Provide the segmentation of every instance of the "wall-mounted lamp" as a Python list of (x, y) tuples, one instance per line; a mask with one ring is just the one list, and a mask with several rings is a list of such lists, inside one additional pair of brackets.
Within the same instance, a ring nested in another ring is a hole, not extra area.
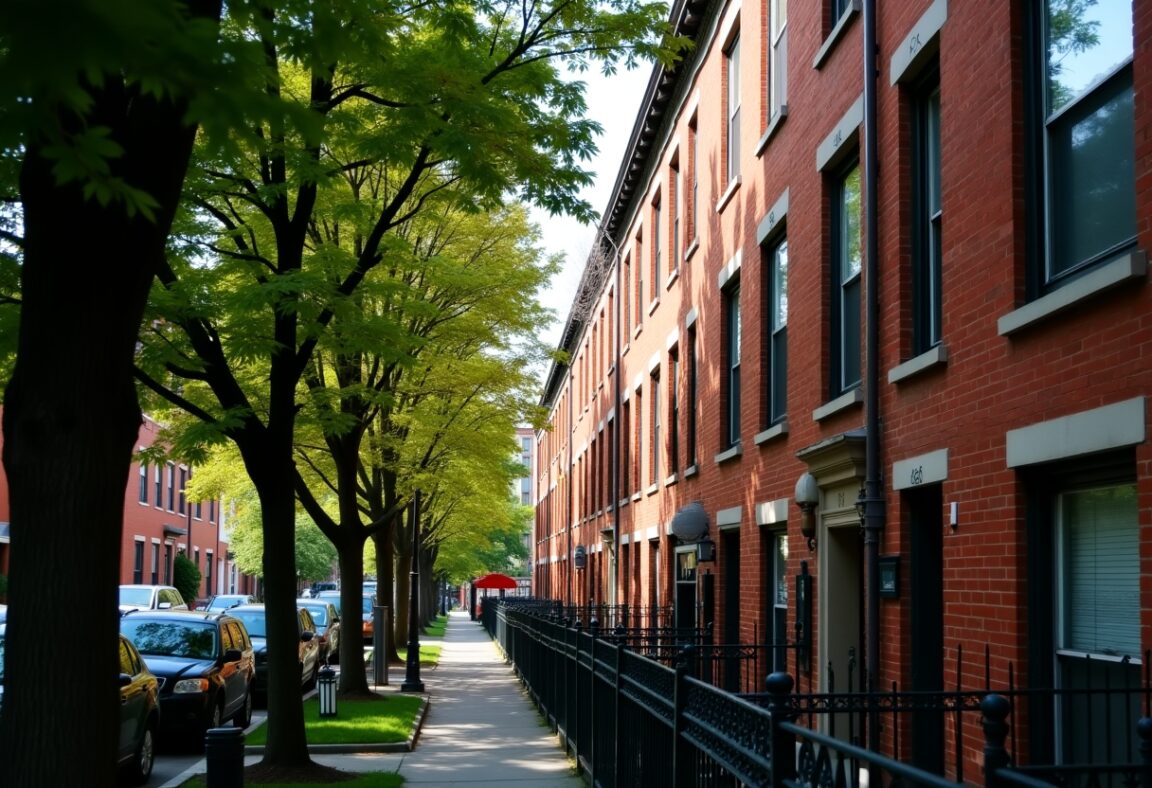
[(577, 545), (574, 551), (573, 561), (574, 569), (581, 570), (585, 568), (587, 563), (586, 551), (583, 545)]
[(802, 535), (806, 538), (809, 549), (814, 551), (816, 547), (816, 530), (815, 511), (819, 501), (819, 487), (814, 477), (806, 472), (798, 478), (795, 488), (794, 495), (795, 504), (801, 509), (802, 515), (800, 527)]
[(715, 542), (709, 538), (706, 537), (696, 544), (697, 563), (711, 562), (715, 560)]

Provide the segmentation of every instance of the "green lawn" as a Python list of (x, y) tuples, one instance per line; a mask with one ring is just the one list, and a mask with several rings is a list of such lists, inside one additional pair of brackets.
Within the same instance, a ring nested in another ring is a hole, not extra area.
[(437, 616), (425, 629), (425, 634), (431, 637), (444, 637), (447, 624), (447, 616)]
[[(320, 719), (316, 696), (304, 701), (306, 737), (309, 744), (384, 743), (405, 742), (412, 731), (421, 699), (416, 696), (389, 693), (378, 700), (354, 700), (338, 698), (336, 718)], [(245, 743), (249, 745), (263, 745), (266, 740), (266, 726), (262, 725), (248, 735)]]

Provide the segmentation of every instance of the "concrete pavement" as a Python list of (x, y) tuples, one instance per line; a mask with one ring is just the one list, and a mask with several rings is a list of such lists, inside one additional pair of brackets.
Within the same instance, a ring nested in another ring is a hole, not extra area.
[[(438, 667), (421, 670), (421, 676), (429, 702), (429, 709), (413, 752), (392, 754), (361, 753), (312, 755), (316, 762), (353, 772), (382, 771), (398, 772), (409, 785), (430, 788), (461, 786), (480, 788), (514, 785), (535, 788), (577, 788), (586, 785), (529, 699), (511, 669), (478, 621), (471, 621), (466, 613), (451, 612)], [(164, 786), (176, 787), (189, 776), (207, 770), (203, 762)], [(404, 679), (404, 669), (391, 669), (391, 686), (380, 690), (395, 690)], [(248, 764), (259, 762), (259, 756), (246, 757)]]

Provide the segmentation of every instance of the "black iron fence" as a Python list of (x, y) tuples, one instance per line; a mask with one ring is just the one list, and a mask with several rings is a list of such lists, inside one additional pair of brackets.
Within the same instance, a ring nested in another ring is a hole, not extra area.
[[(729, 666), (745, 664), (750, 675), (770, 656), (765, 649), (752, 649), (757, 658), (732, 662), (732, 647), (688, 644), (671, 654), (644, 655), (631, 638), (597, 628), (571, 627), (561, 615), (541, 614), (542, 606), (517, 600), (484, 609), (484, 624), (503, 649), (539, 707), (595, 786), (833, 786), (1058, 785), (1076, 788), (1098, 786), (1152, 786), (1152, 719), (1148, 719), (1148, 680), (1135, 687), (1102, 687), (1039, 691), (1004, 688), (927, 693), (885, 692), (796, 693), (792, 676), (772, 672), (764, 692), (748, 693), (742, 671)], [(1010, 718), (1015, 711), (1019, 726), (1040, 727), (1045, 711), (1062, 707), (1084, 736), (1108, 743), (1104, 749), (1084, 745), (1059, 753), (1054, 766), (1019, 762), (1014, 753), (1029, 756), (1027, 747), (1020, 748)], [(911, 747), (900, 739), (900, 731), (930, 729), (949, 734), (952, 763), (912, 764)], [(735, 675), (743, 696), (722, 688)], [(1119, 731), (1111, 726), (1124, 716), (1132, 722)], [(1069, 763), (1067, 756), (1078, 752), (1084, 759)], [(1133, 707), (1145, 714), (1136, 722)]]

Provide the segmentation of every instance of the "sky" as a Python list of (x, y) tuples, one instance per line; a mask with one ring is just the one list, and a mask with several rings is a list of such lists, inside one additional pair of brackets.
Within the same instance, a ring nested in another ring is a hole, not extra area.
[[(587, 83), (586, 99), (589, 117), (603, 125), (603, 132), (597, 141), (598, 154), (588, 166), (595, 176), (594, 184), (580, 193), (599, 215), (607, 207), (652, 67), (651, 63), (642, 63), (630, 71), (622, 69), (610, 77), (590, 71), (576, 77)], [(542, 244), (548, 254), (561, 254), (564, 258), (563, 268), (541, 295), (541, 302), (556, 313), (554, 322), (541, 337), (551, 349), (557, 346), (595, 236), (595, 226), (581, 224), (573, 219), (549, 216), (546, 212), (534, 210), (530, 216), (542, 228)], [(542, 378), (549, 370), (543, 369)]]

